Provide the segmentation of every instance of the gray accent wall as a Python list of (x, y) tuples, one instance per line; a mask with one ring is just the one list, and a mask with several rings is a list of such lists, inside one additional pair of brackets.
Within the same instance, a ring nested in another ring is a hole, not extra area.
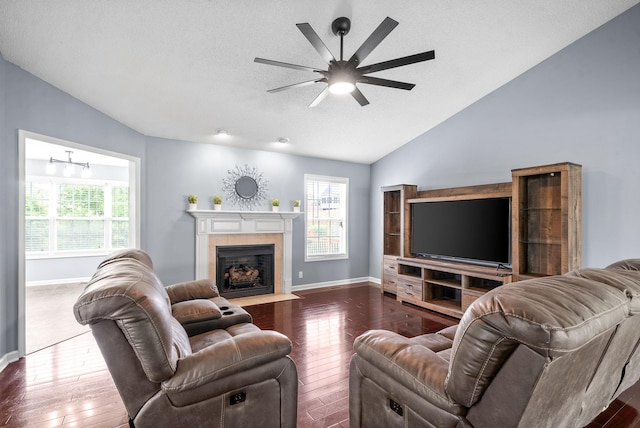
[[(187, 194), (199, 195), (198, 208), (212, 210), (211, 197), (215, 195), (223, 196), (223, 210), (239, 209), (230, 204), (223, 192), (223, 179), (228, 176), (228, 170), (246, 165), (257, 168), (268, 182), (267, 200), (252, 210), (271, 210), (270, 200), (277, 197), (281, 202), (280, 211), (291, 211), (293, 200), (304, 199), (304, 174), (314, 174), (345, 177), (349, 177), (349, 259), (323, 262), (304, 262), (304, 224), (302, 215), (293, 220), (293, 287), (304, 285), (366, 277), (368, 273), (369, 255), (369, 165), (319, 159), (262, 151), (240, 149), (224, 146), (203, 144), (148, 137), (147, 142), (147, 243), (156, 271), (166, 284), (194, 278), (195, 264), (195, 219), (185, 211)], [(303, 279), (298, 278), (299, 271), (303, 271)]]
[(636, 6), (472, 105), (453, 117), (372, 165), (370, 276), (380, 278), (382, 211), (381, 186), (401, 183), (416, 184), (419, 189), (434, 189), (511, 181), (511, 169), (567, 161), (583, 164), (582, 266), (602, 267), (621, 258), (640, 257), (640, 56), (640, 6)]

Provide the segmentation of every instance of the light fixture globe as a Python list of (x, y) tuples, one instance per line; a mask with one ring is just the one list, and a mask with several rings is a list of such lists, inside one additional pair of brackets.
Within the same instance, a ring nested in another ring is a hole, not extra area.
[(329, 91), (333, 94), (343, 95), (344, 94), (349, 94), (355, 90), (355, 84), (349, 81), (337, 81), (329, 84)]
[(47, 175), (51, 175), (55, 174), (56, 170), (56, 167), (53, 158), (51, 157), (49, 162), (47, 163), (45, 171)]
[(329, 91), (333, 94), (348, 94), (354, 91), (356, 87), (355, 84), (355, 78), (352, 73), (342, 67), (342, 64), (338, 63), (336, 67), (330, 67), (330, 74), (328, 84)]
[(92, 171), (90, 167), (88, 161), (83, 167), (81, 171), (81, 177), (84, 178), (90, 178), (92, 175)]

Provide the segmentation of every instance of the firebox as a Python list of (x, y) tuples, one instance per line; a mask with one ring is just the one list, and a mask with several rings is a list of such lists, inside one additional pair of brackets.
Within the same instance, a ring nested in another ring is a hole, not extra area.
[(216, 282), (220, 292), (225, 298), (232, 298), (274, 293), (274, 244), (262, 245), (218, 246), (216, 250)]

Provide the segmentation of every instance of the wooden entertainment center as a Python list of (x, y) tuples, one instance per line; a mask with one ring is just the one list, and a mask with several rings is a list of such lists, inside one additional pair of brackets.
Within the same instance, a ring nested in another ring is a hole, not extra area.
[[(566, 162), (557, 164), (517, 169), (512, 170), (512, 182), (444, 189), (418, 191), (416, 185), (383, 186), (383, 255), (381, 291), (395, 294), (398, 301), (405, 302), (459, 318), (474, 300), (491, 289), (510, 282), (543, 276), (561, 274), (580, 267), (581, 261), (581, 165)], [(483, 266), (464, 262), (421, 258), (411, 254), (411, 203), (496, 198), (511, 197), (511, 240), (511, 268)]]

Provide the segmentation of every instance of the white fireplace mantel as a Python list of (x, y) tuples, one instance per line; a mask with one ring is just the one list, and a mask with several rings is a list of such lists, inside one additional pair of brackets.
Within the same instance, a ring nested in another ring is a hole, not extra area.
[(259, 211), (196, 210), (186, 211), (196, 219), (195, 237), (196, 241), (196, 258), (195, 279), (209, 278), (209, 240), (212, 235), (280, 234), (282, 238), (282, 279), (281, 284), (276, 284), (276, 291), (283, 293), (291, 293), (292, 289), (292, 220), (303, 213), (297, 212)]

